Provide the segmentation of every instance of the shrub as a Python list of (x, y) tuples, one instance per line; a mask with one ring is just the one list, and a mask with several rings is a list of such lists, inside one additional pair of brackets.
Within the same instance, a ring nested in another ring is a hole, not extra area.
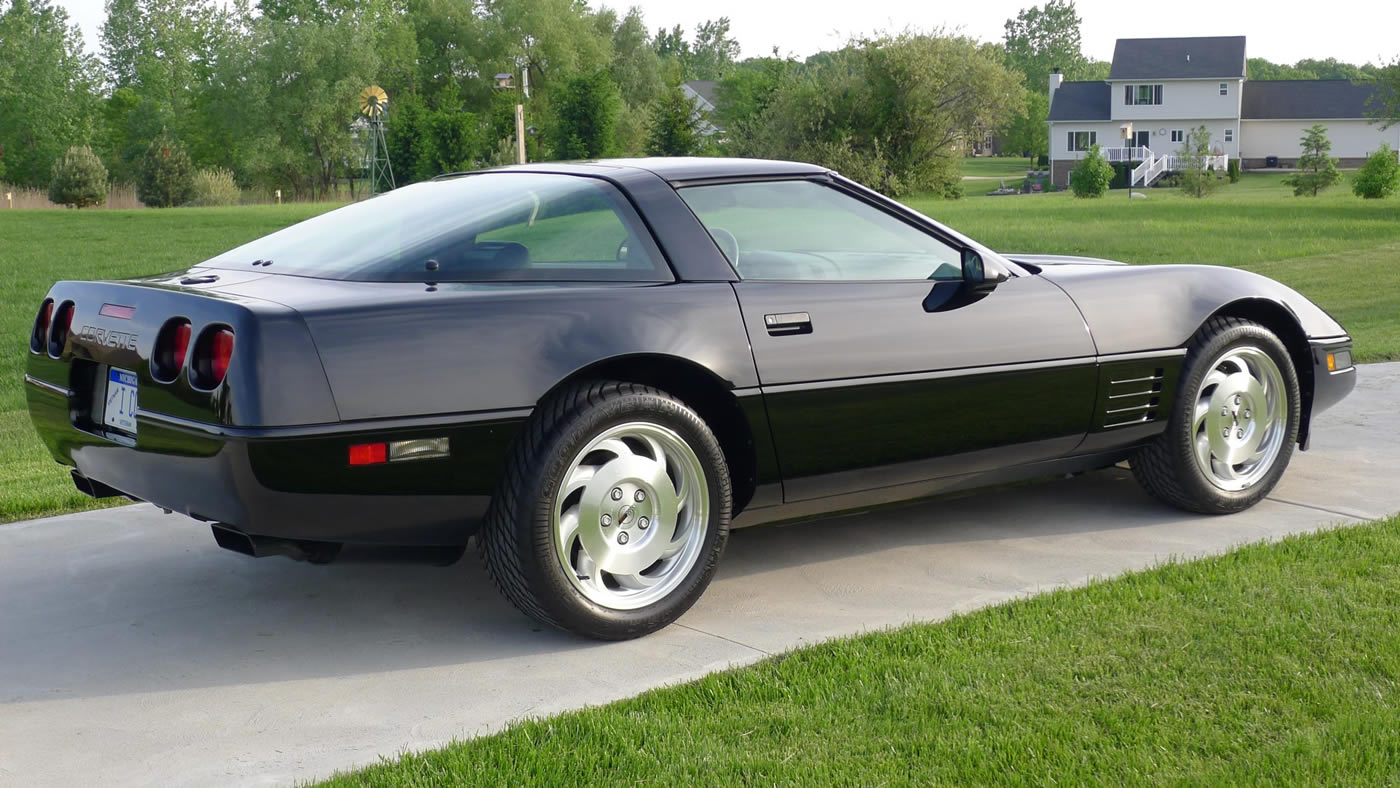
[(1106, 161), (1098, 145), (1094, 145), (1089, 152), (1073, 169), (1070, 176), (1070, 186), (1076, 198), (1095, 198), (1103, 196), (1107, 192), (1114, 175), (1113, 167)]
[(163, 130), (149, 145), (142, 161), (138, 186), (138, 194), (143, 203), (151, 207), (170, 207), (187, 203), (194, 197), (194, 171), (188, 155), (178, 141)]
[(49, 189), (49, 198), (52, 202), (76, 208), (82, 208), (97, 205), (105, 202), (108, 190), (107, 170), (97, 155), (88, 146), (75, 146), (69, 148), (62, 158), (54, 162)]
[(1049, 155), (1045, 154), (1039, 154), (1036, 159), (1036, 166), (1040, 168), (1048, 168), (1050, 165)]
[(1240, 180), (1241, 172), (1240, 162), (1236, 157), (1229, 160), (1227, 167), (1227, 175), (1230, 183), (1236, 183)]
[(1365, 163), (1353, 176), (1352, 185), (1353, 191), (1357, 196), (1369, 199), (1385, 198), (1400, 189), (1400, 161), (1388, 144), (1383, 143), (1380, 149), (1370, 155)]
[(199, 206), (236, 206), (241, 200), (241, 191), (237, 184), (231, 171), (223, 168), (217, 167), (198, 171), (193, 178), (193, 193), (192, 204)]

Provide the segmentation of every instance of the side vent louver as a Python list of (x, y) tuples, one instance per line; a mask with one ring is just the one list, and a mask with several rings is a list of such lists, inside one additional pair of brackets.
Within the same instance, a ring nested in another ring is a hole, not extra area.
[(1164, 382), (1164, 368), (1138, 367), (1131, 369), (1115, 369), (1109, 377), (1107, 391), (1101, 415), (1103, 429), (1151, 422), (1157, 420), (1162, 401)]

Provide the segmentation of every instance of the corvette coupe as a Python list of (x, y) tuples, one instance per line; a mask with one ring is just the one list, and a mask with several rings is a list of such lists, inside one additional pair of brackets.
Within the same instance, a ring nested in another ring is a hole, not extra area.
[(83, 492), (145, 501), (210, 524), (218, 545), (252, 556), (283, 555), (319, 563), (371, 546), (438, 561), (456, 560), (474, 536), (486, 570), (513, 605), (539, 621), (604, 640), (636, 637), (666, 626), (690, 607), (711, 581), (731, 527), (792, 519), (1127, 463), (1149, 495), (1192, 512), (1226, 514), (1253, 506), (1277, 484), (1296, 446), (1308, 448), (1312, 418), (1355, 386), (1350, 339), (1341, 325), (1296, 291), (1245, 270), (1193, 265), (1130, 266), (1099, 259), (1001, 253), (820, 166), (776, 161), (675, 158), (530, 165), (440, 177), (336, 210), (251, 242), (178, 273), (124, 281), (56, 283), (36, 311), (24, 380), (36, 431)]

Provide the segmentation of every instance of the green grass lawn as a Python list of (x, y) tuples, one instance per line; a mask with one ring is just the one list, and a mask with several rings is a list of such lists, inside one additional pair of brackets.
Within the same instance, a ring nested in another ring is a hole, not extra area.
[(407, 756), (327, 781), (338, 786), (533, 785), (937, 784), (1088, 785), (1394, 784), (1400, 774), (1400, 518), (1314, 534), (1004, 604), (936, 623), (830, 642), (613, 704), (516, 724), (498, 735), (457, 743), (442, 750)]
[[(1016, 179), (1016, 186), (1032, 166), (1031, 160), (1025, 157), (968, 157), (961, 160), (961, 174), (965, 177)], [(969, 194), (978, 192), (976, 184), (966, 184)]]
[[(1254, 175), (1202, 201), (1188, 198), (1168, 189), (1149, 190), (1147, 199), (1129, 201), (1123, 191), (1098, 200), (1075, 200), (1067, 193), (947, 201), (912, 199), (911, 205), (1000, 250), (1094, 255), (1141, 263), (1212, 263), (1247, 268), (1284, 281), (1320, 303), (1355, 334), (1358, 361), (1400, 360), (1400, 199), (1363, 202), (1341, 185), (1318, 198), (1295, 198), (1273, 175)], [(291, 205), (154, 211), (0, 211), (0, 335), (11, 337), (0, 361), (0, 522), (67, 511), (95, 505), (72, 489), (64, 471), (47, 457), (28, 425), (21, 384), (28, 329), (45, 291), (55, 279), (113, 278), (175, 270), (322, 211), (329, 206)], [(615, 253), (611, 240), (602, 253)], [(982, 163), (1010, 160), (978, 159)]]

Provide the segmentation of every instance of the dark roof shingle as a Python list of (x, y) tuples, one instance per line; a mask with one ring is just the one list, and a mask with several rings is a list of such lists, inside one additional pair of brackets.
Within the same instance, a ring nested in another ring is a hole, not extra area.
[(1245, 83), (1242, 95), (1241, 118), (1246, 119), (1343, 119), (1368, 117), (1368, 100), (1378, 91), (1374, 84), (1355, 84), (1345, 80), (1299, 80), (1251, 81)]
[(1050, 121), (1076, 121), (1085, 120), (1106, 121), (1111, 119), (1110, 95), (1111, 87), (1108, 83), (1100, 81), (1063, 82), (1054, 93), (1049, 115)]
[(718, 81), (710, 80), (692, 80), (684, 84), (691, 89), (712, 106), (717, 106), (716, 95)]
[(1109, 79), (1124, 80), (1239, 78), (1245, 76), (1245, 36), (1219, 37), (1117, 39)]

